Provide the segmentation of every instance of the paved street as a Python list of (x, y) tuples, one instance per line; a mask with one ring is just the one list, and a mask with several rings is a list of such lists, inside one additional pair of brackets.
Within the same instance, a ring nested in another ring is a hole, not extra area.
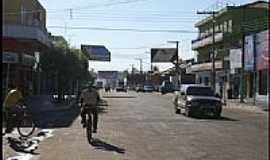
[[(264, 112), (257, 110), (250, 110), (230, 107), (224, 109), (223, 117), (220, 119), (215, 119), (203, 118), (199, 119), (186, 117), (182, 115), (175, 115), (171, 101), (172, 99), (172, 94), (162, 95), (158, 93), (137, 93), (133, 92), (125, 93), (103, 93), (103, 98), (108, 102), (108, 106), (102, 106), (100, 117), (98, 134), (95, 137), (94, 143), (90, 146), (87, 142), (85, 131), (81, 126), (78, 107), (74, 106), (69, 107), (53, 105), (46, 97), (38, 97), (32, 100), (32, 109), (39, 128), (52, 130), (52, 136), (44, 140), (40, 143), (38, 148), (30, 158), (35, 159), (46, 160), (53, 159), (102, 159), (181, 159), (186, 160), (201, 159), (221, 159), (266, 160), (268, 156), (268, 112)], [(13, 153), (13, 151), (6, 147), (5, 153)], [(11, 139), (7, 141), (12, 144), (15, 141)]]
[(41, 143), (34, 159), (47, 160), (55, 159), (60, 160), (72, 160), (77, 159), (86, 160), (93, 159), (97, 160), (138, 159), (149, 159), (162, 160), (166, 159), (175, 160), (194, 160), (198, 159), (217, 160), (268, 160), (268, 113), (244, 111), (237, 109), (225, 109), (221, 119), (196, 119), (174, 114), (173, 107), (171, 103), (172, 95), (161, 95), (157, 93), (138, 93), (133, 92), (127, 94), (123, 93), (119, 94), (113, 93), (104, 96), (107, 101), (109, 105), (103, 111), (100, 117), (98, 133), (92, 146), (87, 143), (85, 131), (81, 126), (79, 116), (70, 126), (58, 127), (54, 128), (53, 134), (54, 136)]

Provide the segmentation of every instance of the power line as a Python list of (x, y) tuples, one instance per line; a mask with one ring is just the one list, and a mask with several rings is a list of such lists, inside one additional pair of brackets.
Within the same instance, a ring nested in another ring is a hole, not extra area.
[[(46, 9), (47, 14), (49, 11), (52, 12), (67, 11), (74, 10), (72, 11), (76, 10), (87, 9), (91, 8), (104, 7), (112, 6), (121, 4), (125, 4), (132, 3), (140, 1), (147, 1), (145, 0), (126, 0), (124, 1), (112, 2), (99, 5), (93, 5), (82, 7), (71, 8), (55, 9)], [(24, 11), (24, 13), (32, 13), (41, 12), (45, 11), (41, 9), (33, 10)], [(20, 11), (16, 12), (8, 12), (4, 13), (4, 15), (13, 14), (20, 14)]]
[[(137, 32), (151, 32), (168, 33), (188, 33), (190, 34), (197, 33), (197, 31), (187, 30), (175, 30), (163, 29), (165, 30), (159, 29), (143, 29), (127, 28), (111, 28), (95, 27), (65, 27), (68, 29), (77, 30), (93, 30), (110, 31), (120, 31)], [(61, 29), (66, 28), (62, 26), (46, 26), (49, 28), (56, 28)]]
[(124, 0), (121, 1), (111, 2), (99, 5), (91, 5), (82, 7), (78, 7), (74, 8), (74, 10), (78, 10), (87, 9), (92, 8), (90, 9), (94, 8), (101, 7), (106, 7), (118, 5), (125, 4), (133, 3), (141, 1), (147, 1), (145, 0), (126, 0), (122, 1)]

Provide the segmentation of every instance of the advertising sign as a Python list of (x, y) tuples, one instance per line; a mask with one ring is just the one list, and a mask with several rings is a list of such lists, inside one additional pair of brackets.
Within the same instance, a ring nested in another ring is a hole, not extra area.
[(24, 54), (22, 58), (22, 64), (28, 66), (34, 66), (36, 61), (36, 58), (35, 57), (30, 55)]
[(172, 62), (177, 58), (176, 52), (176, 48), (152, 48), (151, 51), (151, 62), (161, 63)]
[(232, 49), (231, 48), (229, 57), (230, 65), (230, 69), (233, 70), (237, 68), (241, 68), (242, 66), (242, 53), (241, 48), (237, 49)]
[(250, 35), (245, 37), (244, 53), (244, 69), (248, 71), (252, 71), (254, 68), (254, 35)]
[(270, 59), (269, 53), (270, 55), (269, 48), (269, 30), (268, 30), (261, 32), (256, 35), (256, 45), (257, 61), (257, 70), (268, 69), (269, 69), (269, 57)]
[(100, 79), (116, 79), (114, 80), (118, 79), (118, 71), (98, 71), (97, 78)]
[(18, 57), (17, 53), (9, 52), (3, 52), (2, 55), (2, 63), (6, 63), (13, 64), (18, 63)]
[(103, 61), (110, 61), (110, 53), (106, 47), (102, 45), (81, 45), (81, 49), (84, 54), (90, 59), (88, 60)]

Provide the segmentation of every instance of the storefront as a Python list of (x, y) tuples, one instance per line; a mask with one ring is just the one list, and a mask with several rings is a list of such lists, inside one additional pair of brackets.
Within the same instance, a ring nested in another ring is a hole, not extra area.
[(2, 90), (5, 95), (10, 88), (11, 87), (19, 87), (22, 91), (23, 93), (28, 94), (27, 91), (33, 87), (33, 67), (35, 63), (35, 58), (32, 56), (25, 54), (20, 54), (13, 52), (3, 52), (2, 55), (3, 56), (2, 61), (2, 75), (3, 79), (2, 84)]
[(2, 86), (2, 93), (6, 94), (10, 86), (14, 86), (16, 82), (16, 66), (18, 65), (19, 61), (19, 57), (17, 53), (13, 52), (2, 52)]
[(270, 88), (269, 83), (269, 58), (270, 58), (269, 54), (269, 30), (267, 30), (256, 34), (256, 44), (257, 62), (257, 66), (256, 64), (257, 72), (257, 80), (256, 103), (259, 104), (263, 104), (264, 106), (268, 106), (269, 104), (269, 92)]
[(237, 48), (235, 49), (230, 49), (229, 62), (230, 60), (230, 72), (228, 88), (228, 98), (232, 98), (236, 99), (240, 98), (240, 83), (241, 75), (240, 77), (241, 72), (242, 62), (242, 50), (241, 48)]
[[(210, 62), (208, 63), (196, 64), (192, 65), (190, 69), (188, 69), (190, 73), (196, 74), (196, 78), (195, 82), (198, 84), (202, 84), (207, 86), (211, 86), (212, 68), (212, 63)], [(225, 73), (223, 69), (223, 64), (221, 61), (217, 61), (215, 62), (216, 74), (216, 85), (215, 83), (216, 90), (216, 94), (217, 92), (220, 96), (224, 96), (225, 77)]]

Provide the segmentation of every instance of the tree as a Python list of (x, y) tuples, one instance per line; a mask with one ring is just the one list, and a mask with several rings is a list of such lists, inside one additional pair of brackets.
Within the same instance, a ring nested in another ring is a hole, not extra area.
[(93, 77), (88, 70), (89, 65), (88, 64), (88, 60), (86, 56), (78, 49), (74, 48), (69, 48), (66, 46), (62, 44), (57, 44), (50, 48), (48, 52), (42, 55), (41, 56), (40, 66), (43, 72), (48, 76), (45, 77), (49, 78), (56, 77), (57, 84), (57, 88), (55, 88), (56, 91), (58, 95), (58, 97), (63, 97), (64, 94), (66, 94), (72, 90), (74, 91), (74, 83), (77, 82), (83, 83), (93, 79)]

